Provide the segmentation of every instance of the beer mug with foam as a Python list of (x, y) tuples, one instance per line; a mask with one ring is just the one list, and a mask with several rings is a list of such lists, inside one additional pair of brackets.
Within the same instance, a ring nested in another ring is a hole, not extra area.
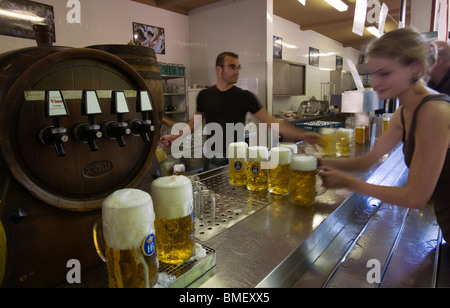
[(345, 157), (350, 156), (352, 152), (353, 142), (353, 129), (345, 128), (339, 128), (337, 131), (336, 153), (337, 156)]
[(293, 156), (291, 160), (290, 176), (289, 181), (289, 197), (291, 203), (302, 206), (310, 206), (314, 205), (316, 196), (320, 195), (326, 192), (326, 189), (320, 192), (316, 192), (316, 177), (318, 172), (317, 169), (317, 157), (302, 154)]
[(105, 199), (102, 205), (102, 218), (94, 224), (94, 241), (98, 254), (107, 264), (110, 288), (136, 288), (153, 287), (158, 279), (158, 264), (155, 246), (155, 229), (154, 224), (155, 216), (152, 199), (148, 193), (135, 189), (122, 189), (113, 193)]
[(154, 203), (154, 207), (156, 215), (155, 224), (156, 248), (159, 261), (170, 264), (178, 264), (186, 261), (194, 254), (194, 231), (194, 211), (193, 190), (191, 180), (185, 176), (169, 176), (167, 177), (161, 177), (153, 181), (151, 187), (151, 195)]
[(247, 183), (247, 177), (246, 168), (248, 145), (244, 142), (237, 142), (235, 143), (230, 143), (228, 150), (229, 170), (229, 180), (231, 185), (238, 186), (245, 186)]
[(246, 166), (247, 172), (247, 189), (253, 191), (258, 191), (267, 190), (268, 186), (268, 162), (269, 152), (267, 147), (259, 146), (252, 146), (248, 148), (248, 158)]
[(320, 128), (320, 133), (322, 137), (323, 143), (322, 145), (323, 149), (322, 151), (324, 156), (335, 156), (336, 154), (336, 129), (334, 128)]
[(292, 153), (293, 154), (297, 154), (298, 152), (298, 147), (296, 143), (290, 142), (280, 142), (279, 145), (279, 147), (285, 147), (291, 149)]
[(291, 159), (293, 151), (287, 147), (275, 147), (270, 150), (270, 157), (269, 166), (270, 166), (268, 179), (269, 183), (269, 192), (273, 194), (283, 194), (288, 192), (289, 174)]

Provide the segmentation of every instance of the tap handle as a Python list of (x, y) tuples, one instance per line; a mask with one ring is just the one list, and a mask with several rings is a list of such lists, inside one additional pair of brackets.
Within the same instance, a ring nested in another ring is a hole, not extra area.
[[(111, 111), (113, 114), (122, 115), (126, 113), (129, 113), (129, 110), (126, 97), (124, 91), (114, 91), (112, 92)], [(123, 122), (123, 120), (121, 121), (118, 122)]]
[(63, 126), (62, 121), (62, 117), (68, 116), (69, 114), (66, 103), (62, 94), (61, 90), (45, 90), (45, 118), (52, 118), (54, 126), (45, 127), (40, 130), (39, 135), (39, 139), (42, 144), (49, 146), (53, 146), (58, 156), (65, 156), (66, 152), (64, 147), (64, 143), (68, 141), (67, 130)]
[(83, 90), (82, 95), (82, 115), (86, 115), (89, 116), (89, 119), (95, 119), (95, 115), (98, 115), (102, 113), (99, 99), (96, 91), (94, 90)]
[(56, 118), (66, 116), (70, 115), (69, 114), (66, 103), (63, 96), (61, 91), (59, 90), (46, 90), (45, 94), (46, 98), (45, 111), (45, 116), (48, 118)]
[(152, 101), (148, 91), (138, 91), (137, 102), (136, 107), (137, 105), (137, 112), (141, 112), (142, 113), (142, 117), (144, 121), (145, 122), (149, 120), (150, 120), (150, 113), (153, 109), (152, 104), (153, 106)]

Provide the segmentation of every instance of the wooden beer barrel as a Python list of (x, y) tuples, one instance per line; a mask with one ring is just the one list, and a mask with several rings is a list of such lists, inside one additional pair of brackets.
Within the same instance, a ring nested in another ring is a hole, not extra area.
[(164, 101), (162, 80), (155, 51), (151, 48), (142, 46), (132, 45), (118, 45), (112, 44), (110, 45), (96, 45), (86, 47), (101, 50), (116, 55), (132, 66), (143, 78), (152, 92), (155, 101), (154, 102), (158, 111), (159, 116), (161, 121), (164, 110)]
[[(141, 136), (129, 135), (125, 137), (126, 146), (121, 147), (115, 139), (97, 138), (98, 151), (93, 152), (87, 143), (77, 142), (72, 133), (76, 125), (89, 122), (87, 115), (82, 115), (81, 90), (97, 90), (102, 113), (95, 117), (99, 125), (118, 120), (118, 116), (111, 111), (111, 94), (113, 90), (125, 92), (129, 113), (123, 113), (125, 121), (137, 119), (142, 121), (142, 114), (136, 111), (137, 91), (147, 91), (154, 97), (146, 82), (129, 64), (117, 57), (102, 51), (84, 48), (48, 47), (33, 47), (0, 54), (0, 216), (4, 231), (1, 240), (0, 257), (7, 260), (0, 260), (0, 278), (4, 277), (0, 284), (4, 287), (55, 287), (65, 282), (68, 271), (67, 262), (74, 259), (79, 261), (83, 272), (102, 263), (96, 252), (92, 237), (92, 226), (101, 215), (102, 200), (114, 191), (126, 187), (135, 187), (149, 191), (152, 177), (158, 140), (159, 122), (155, 107), (149, 116), (155, 128), (150, 134), (150, 142), (144, 142)], [(61, 90), (66, 101), (69, 115), (62, 117), (62, 126), (67, 129), (68, 142), (64, 143), (66, 155), (59, 157), (54, 148), (40, 143), (37, 137), (42, 128), (54, 125), (53, 120), (45, 116), (45, 90)]]

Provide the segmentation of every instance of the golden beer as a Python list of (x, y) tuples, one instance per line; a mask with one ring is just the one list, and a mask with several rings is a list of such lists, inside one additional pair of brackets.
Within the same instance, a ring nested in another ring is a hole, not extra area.
[(248, 160), (246, 164), (247, 176), (247, 189), (253, 191), (260, 191), (267, 190), (268, 186), (268, 167), (267, 163), (269, 154), (267, 147), (257, 146), (253, 146), (249, 148), (249, 155)]
[(364, 144), (368, 141), (369, 131), (368, 127), (366, 126), (361, 125), (355, 127), (355, 143), (360, 144)]
[(247, 155), (248, 145), (244, 142), (238, 142), (236, 143), (231, 143), (229, 146), (228, 156), (229, 158), (229, 180), (231, 185), (238, 186), (245, 186), (247, 183), (247, 174), (246, 169)]
[(151, 189), (151, 194), (153, 199), (156, 216), (155, 223), (156, 235), (156, 248), (159, 261), (170, 264), (176, 264), (184, 262), (190, 258), (194, 252), (194, 232), (195, 230), (193, 212), (193, 191), (191, 181), (186, 176), (169, 176), (159, 178), (152, 182)]
[(103, 259), (103, 248), (105, 248), (104, 258), (107, 264), (109, 281), (109, 287), (114, 288), (137, 288), (152, 287), (156, 284), (158, 276), (158, 267), (157, 256), (155, 248), (155, 231), (154, 224), (155, 214), (153, 208), (152, 199), (148, 193), (135, 189), (124, 189), (115, 192), (105, 199), (102, 206), (102, 227), (100, 232), (99, 223), (94, 230), (94, 240), (97, 250)]
[(350, 129), (341, 128), (337, 130), (336, 155), (338, 156), (342, 156), (343, 157), (350, 156), (352, 151), (352, 140), (353, 130), (351, 129)]
[(392, 114), (384, 114), (383, 117), (383, 135), (386, 132), (390, 124), (392, 116)]
[(336, 154), (336, 129), (334, 128), (323, 128), (319, 131), (322, 137), (323, 143), (322, 145), (323, 149), (323, 155), (328, 156), (335, 156)]
[(285, 147), (276, 147), (270, 150), (270, 159), (269, 166), (270, 166), (268, 178), (269, 184), (269, 192), (276, 194), (283, 194), (288, 192), (289, 177), (289, 173), (292, 154), (292, 149)]
[(302, 155), (297, 155), (292, 157), (289, 184), (289, 194), (291, 203), (302, 206), (311, 206), (315, 204), (316, 190), (317, 160), (314, 156)]

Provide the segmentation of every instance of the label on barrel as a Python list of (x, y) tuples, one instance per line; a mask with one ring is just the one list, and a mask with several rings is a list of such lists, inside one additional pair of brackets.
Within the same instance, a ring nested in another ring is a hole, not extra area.
[(154, 234), (150, 234), (146, 239), (143, 244), (142, 249), (145, 256), (151, 256), (154, 254), (155, 250), (155, 238)]

